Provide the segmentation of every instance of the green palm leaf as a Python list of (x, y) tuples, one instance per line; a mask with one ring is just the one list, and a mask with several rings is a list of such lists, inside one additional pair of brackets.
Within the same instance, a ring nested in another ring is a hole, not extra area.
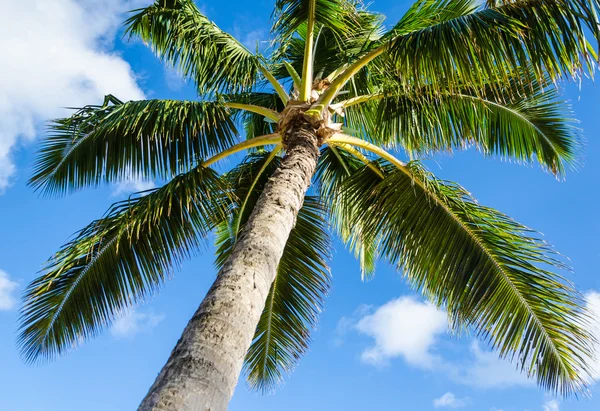
[(188, 170), (200, 161), (233, 145), (238, 134), (230, 110), (219, 102), (197, 102), (166, 100), (131, 101), (124, 103), (109, 95), (103, 106), (86, 106), (68, 118), (55, 120), (50, 127), (50, 135), (43, 141), (29, 184), (48, 193), (59, 194), (106, 182), (115, 182), (134, 175), (149, 179), (168, 178)]
[(557, 175), (564, 175), (567, 165), (575, 165), (581, 145), (570, 108), (565, 102), (558, 100), (555, 88), (543, 89), (539, 83), (532, 82), (526, 92), (515, 98), (520, 93), (516, 89), (516, 80), (511, 88), (507, 88), (498, 94), (490, 88), (482, 91), (466, 87), (452, 91), (434, 93), (427, 90), (396, 90), (383, 93), (385, 97), (373, 100), (367, 115), (373, 117), (365, 119), (365, 110), (361, 106), (355, 114), (352, 106), (348, 109), (351, 128), (365, 129), (367, 134), (379, 143), (388, 146), (400, 146), (421, 155), (476, 146), (482, 153), (526, 163), (536, 160), (546, 169)]
[(278, 33), (284, 38), (291, 36), (302, 26), (306, 23), (309, 18), (312, 2), (314, 7), (314, 20), (317, 26), (322, 26), (334, 29), (340, 33), (346, 33), (357, 27), (356, 14), (356, 5), (347, 0), (276, 0), (274, 13), (275, 23), (272, 30)]
[(450, 90), (455, 83), (475, 85), (490, 82), (499, 89), (511, 80), (507, 75), (520, 67), (532, 66), (538, 79), (542, 80), (546, 74), (554, 80), (566, 74), (576, 76), (584, 68), (592, 69), (596, 54), (586, 39), (585, 28), (588, 24), (597, 32), (595, 25), (598, 5), (595, 1), (581, 0), (524, 0), (516, 2), (503, 2), (498, 7), (488, 8), (469, 0), (423, 0), (415, 4), (386, 38), (386, 49), (383, 54), (393, 65), (397, 74), (406, 85), (429, 85), (439, 90)]
[(95, 221), (81, 231), (48, 261), (41, 276), (30, 284), (25, 293), (25, 303), (21, 313), (21, 330), (19, 341), (25, 360), (32, 361), (41, 357), (50, 358), (60, 354), (76, 345), (81, 341), (95, 335), (118, 314), (155, 291), (175, 265), (196, 252), (202, 241), (226, 212), (230, 202), (228, 187), (212, 170), (200, 167), (179, 176), (161, 188), (140, 194), (128, 200), (114, 204), (103, 218)]
[(443, 24), (476, 12), (480, 6), (478, 3), (471, 0), (457, 0), (453, 1), (447, 0), (419, 0), (414, 3), (395, 26), (381, 39), (387, 40), (419, 31), (426, 30), (438, 25)]
[(135, 10), (135, 14), (126, 21), (126, 34), (132, 37), (136, 36), (148, 43), (157, 56), (172, 66), (178, 68), (184, 77), (194, 80), (201, 95), (212, 91), (233, 92), (248, 90), (256, 83), (260, 69), (260, 59), (233, 37), (220, 29), (199, 11), (193, 0), (156, 0), (154, 4), (142, 9)]
[(379, 256), (378, 249), (379, 236), (364, 230), (360, 222), (360, 209), (349, 207), (349, 200), (343, 196), (348, 192), (342, 188), (357, 172), (362, 171), (364, 164), (343, 149), (330, 146), (322, 150), (317, 169), (318, 192), (321, 199), (328, 207), (330, 223), (335, 229), (339, 237), (359, 261), (362, 279), (369, 279), (373, 277), (377, 260)]
[[(328, 75), (354, 60), (372, 46), (372, 42), (380, 38), (383, 33), (383, 16), (358, 8), (351, 14), (352, 21), (357, 22), (352, 30), (341, 32), (334, 27), (323, 26), (318, 28), (318, 35), (315, 40), (314, 49), (315, 53), (313, 67), (316, 78), (322, 78)], [(298, 36), (291, 38), (285, 42), (274, 57), (274, 61), (278, 62), (284, 60), (290, 63), (298, 73), (302, 72), (305, 45), (306, 27), (302, 26), (297, 29)], [(279, 78), (288, 78), (289, 74), (284, 64), (274, 67), (275, 76)]]
[[(266, 108), (280, 113), (285, 107), (277, 93), (261, 92), (255, 91), (241, 94), (223, 96), (226, 101), (254, 105)], [(249, 139), (260, 136), (270, 134), (276, 132), (276, 124), (271, 120), (260, 114), (248, 111), (241, 111), (240, 114), (244, 128), (246, 138)]]
[[(267, 297), (266, 305), (257, 327), (253, 342), (245, 358), (245, 370), (250, 386), (261, 391), (271, 391), (283, 380), (284, 373), (290, 372), (308, 348), (311, 332), (315, 327), (330, 285), (330, 276), (327, 264), (330, 247), (324, 209), (317, 197), (307, 196), (297, 218), (295, 226), (292, 230), (280, 261), (276, 278)], [(238, 234), (242, 229), (271, 174), (275, 171), (281, 159), (268, 152), (258, 152), (251, 155), (227, 175), (239, 200), (230, 220), (221, 223), (217, 231), (217, 266), (220, 267), (226, 260), (234, 244)]]
[(386, 167), (387, 174), (384, 180), (368, 169), (354, 175), (344, 186), (342, 199), (349, 210), (349, 217), (360, 220), (366, 231), (381, 236), (380, 253), (388, 260), (399, 267), (410, 282), (438, 305), (445, 306), (455, 327), (472, 327), (498, 351), (499, 355), (515, 361), (520, 369), (535, 377), (542, 387), (566, 395), (583, 390), (587, 367), (583, 354), (589, 352), (592, 339), (587, 329), (587, 317), (581, 296), (563, 278), (544, 267), (565, 268), (551, 248), (537, 237), (534, 232), (495, 210), (479, 205), (461, 186), (436, 179), (415, 162), (398, 169)]

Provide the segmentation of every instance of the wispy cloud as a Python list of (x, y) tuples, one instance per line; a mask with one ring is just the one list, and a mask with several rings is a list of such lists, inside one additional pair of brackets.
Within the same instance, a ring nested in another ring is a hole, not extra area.
[(450, 380), (468, 386), (482, 388), (502, 388), (514, 386), (535, 386), (534, 382), (518, 371), (515, 365), (506, 360), (500, 359), (496, 353), (484, 350), (477, 341), (473, 341), (463, 359), (459, 360), (446, 358), (440, 347), (441, 338), (448, 332), (447, 315), (433, 305), (408, 296), (402, 296), (378, 307), (370, 307), (366, 312), (363, 308), (361, 316), (356, 314), (340, 319), (336, 333), (336, 341), (341, 341), (340, 336), (352, 329), (372, 338), (374, 344), (362, 351), (361, 358), (366, 363), (378, 366), (387, 365), (391, 359), (399, 357), (410, 365), (426, 370), (435, 369), (448, 376)]
[(270, 34), (270, 28), (268, 22), (261, 21), (261, 19), (254, 16), (246, 15), (238, 15), (235, 19), (232, 32), (233, 36), (245, 46), (252, 51), (256, 50), (257, 46), (261, 51), (269, 44)]
[(452, 392), (448, 392), (433, 401), (434, 408), (453, 408), (453, 409), (465, 407), (468, 404), (469, 400), (468, 398), (457, 398)]
[(334, 336), (332, 341), (335, 346), (340, 346), (344, 344), (347, 334), (355, 329), (356, 323), (363, 317), (371, 313), (373, 307), (367, 304), (363, 304), (358, 307), (350, 316), (344, 316), (339, 319), (334, 332)]
[(8, 274), (4, 271), (0, 269), (0, 311), (5, 310), (10, 310), (15, 307), (17, 303), (17, 299), (15, 294), (18, 284), (10, 279)]
[(236, 33), (236, 38), (238, 38), (241, 43), (251, 51), (255, 51), (257, 47), (261, 50), (268, 41), (268, 29), (263, 29), (243, 30), (241, 29), (237, 28), (233, 31)]
[(165, 314), (140, 313), (135, 310), (129, 310), (121, 315), (113, 324), (110, 331), (113, 336), (117, 338), (131, 338), (140, 333), (148, 331), (154, 328), (165, 318)]
[(29, 141), (35, 138), (41, 124), (48, 119), (67, 115), (65, 108), (101, 102), (104, 95), (111, 93), (124, 100), (142, 98), (144, 94), (136, 84), (136, 79), (128, 63), (113, 51), (113, 39), (123, 19), (123, 12), (150, 1), (94, 0), (80, 2), (73, 0), (22, 0), (15, 2), (3, 2), (3, 15), (12, 17), (4, 19), (0, 27), (0, 49), (2, 53), (2, 63), (0, 67), (0, 194), (10, 185), (16, 171), (13, 159), (13, 151), (20, 141)]
[(544, 411), (558, 411), (561, 409), (557, 400), (549, 400), (544, 403), (543, 408)]
[(469, 386), (481, 388), (504, 388), (516, 386), (535, 386), (535, 382), (527, 378), (525, 374), (519, 372), (514, 364), (506, 360), (498, 358), (498, 353), (482, 350), (478, 341), (473, 341), (469, 351), (470, 355), (464, 362), (456, 363), (457, 362), (444, 361), (443, 366), (448, 376), (455, 381)]
[(171, 67), (167, 65), (164, 68), (164, 76), (165, 82), (170, 91), (179, 91), (186, 85), (186, 81), (180, 73), (176, 67)]

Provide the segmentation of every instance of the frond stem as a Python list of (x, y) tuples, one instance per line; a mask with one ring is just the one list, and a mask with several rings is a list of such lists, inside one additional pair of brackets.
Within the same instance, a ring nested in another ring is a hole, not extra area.
[(279, 121), (280, 117), (279, 113), (274, 110), (263, 107), (257, 105), (247, 104), (232, 102), (227, 102), (223, 104), (229, 108), (243, 110), (255, 113), (260, 114), (270, 119), (275, 122)]
[(302, 81), (299, 75), (295, 69), (289, 62), (285, 61), (284, 60), (284, 64), (285, 66), (287, 71), (291, 77), (294, 83), (294, 85), (298, 91), (301, 89), (302, 85)]
[(259, 67), (260, 70), (266, 78), (276, 91), (285, 106), (289, 100), (289, 96), (277, 79), (273, 75), (267, 68), (260, 64)]
[(354, 137), (346, 135), (342, 133), (336, 133), (326, 141), (329, 143), (342, 146), (349, 145), (359, 147), (371, 152), (388, 161), (399, 168), (405, 168), (406, 164), (389, 153), (376, 145), (364, 140)]
[(202, 166), (207, 167), (216, 162), (224, 158), (241, 151), (251, 148), (261, 146), (277, 144), (281, 144), (281, 136), (277, 133), (273, 133), (275, 134), (271, 134), (253, 138), (239, 143), (219, 153), (203, 162)]
[(366, 102), (370, 101), (379, 100), (384, 98), (384, 93), (376, 93), (354, 97), (335, 104), (345, 108), (356, 105)]
[(312, 90), (313, 76), (313, 53), (314, 33), (316, 0), (309, 0), (309, 5), (305, 45), (302, 76), (302, 85), (299, 97), (300, 101), (308, 101)]
[(325, 78), (331, 82), (332, 82), (336, 79), (338, 75), (342, 73), (348, 66), (348, 64), (344, 64), (336, 69)]
[(344, 87), (346, 83), (364, 67), (373, 60), (384, 52), (387, 47), (387, 43), (366, 54), (348, 67), (340, 74), (336, 78), (320, 97), (319, 99), (307, 113), (308, 115), (320, 116), (324, 108), (329, 106), (333, 100), (338, 94), (340, 90)]
[(361, 161), (373, 171), (381, 178), (385, 178), (385, 176), (379, 168), (374, 165), (372, 161), (371, 161), (363, 154), (350, 145), (341, 143), (332, 143), (330, 139), (330, 145), (332, 148), (339, 147), (344, 150), (351, 154), (357, 158)]

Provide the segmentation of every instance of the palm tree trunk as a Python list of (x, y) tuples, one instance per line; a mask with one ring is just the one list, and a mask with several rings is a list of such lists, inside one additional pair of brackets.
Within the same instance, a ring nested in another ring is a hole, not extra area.
[(287, 152), (279, 168), (270, 179), (255, 207), (228, 260), (224, 265), (200, 306), (188, 324), (170, 357), (139, 407), (143, 411), (170, 410), (225, 411), (233, 393), (243, 365), (244, 358), (252, 340), (287, 240), (315, 170), (319, 152), (316, 128), (302, 115), (305, 121), (294, 121), (284, 136), (287, 147)]

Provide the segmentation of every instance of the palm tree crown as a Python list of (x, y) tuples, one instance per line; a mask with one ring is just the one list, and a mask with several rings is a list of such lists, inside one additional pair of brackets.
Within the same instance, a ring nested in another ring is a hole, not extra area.
[[(126, 22), (126, 34), (145, 41), (160, 59), (176, 68), (198, 88), (198, 101), (151, 100), (123, 102), (109, 95), (102, 105), (81, 107), (71, 117), (54, 121), (40, 151), (30, 184), (43, 193), (57, 195), (118, 181), (132, 174), (167, 183), (114, 204), (104, 216), (87, 226), (50, 258), (41, 276), (28, 287), (22, 312), (20, 343), (26, 360), (53, 357), (101, 331), (118, 313), (154, 292), (181, 261), (195, 254), (209, 233), (216, 232), (216, 266), (223, 265), (270, 177), (278, 167), (290, 141), (287, 132), (295, 121), (310, 122), (318, 131), (320, 155), (311, 193), (306, 197), (286, 246), (244, 366), (251, 386), (269, 391), (304, 353), (330, 285), (330, 231), (338, 235), (359, 260), (364, 279), (373, 275), (378, 258), (395, 264), (412, 286), (448, 312), (454, 330), (471, 329), (545, 388), (566, 395), (583, 389), (587, 378), (585, 356), (593, 344), (581, 295), (555, 271), (565, 269), (560, 257), (531, 230), (497, 211), (478, 204), (462, 186), (436, 178), (418, 160), (436, 153), (476, 147), (481, 153), (525, 163), (536, 162), (559, 178), (577, 161), (579, 138), (568, 106), (556, 96), (556, 81), (592, 72), (597, 54), (585, 35), (600, 39), (597, 0), (491, 0), (484, 4), (474, 0), (419, 0), (395, 26), (384, 26), (383, 17), (366, 9), (358, 0), (276, 0), (273, 15), (274, 40), (268, 56), (252, 52), (202, 14), (192, 0), (157, 0), (151, 6), (135, 11)], [(210, 167), (220, 160), (243, 151), (246, 158), (222, 175)]]

